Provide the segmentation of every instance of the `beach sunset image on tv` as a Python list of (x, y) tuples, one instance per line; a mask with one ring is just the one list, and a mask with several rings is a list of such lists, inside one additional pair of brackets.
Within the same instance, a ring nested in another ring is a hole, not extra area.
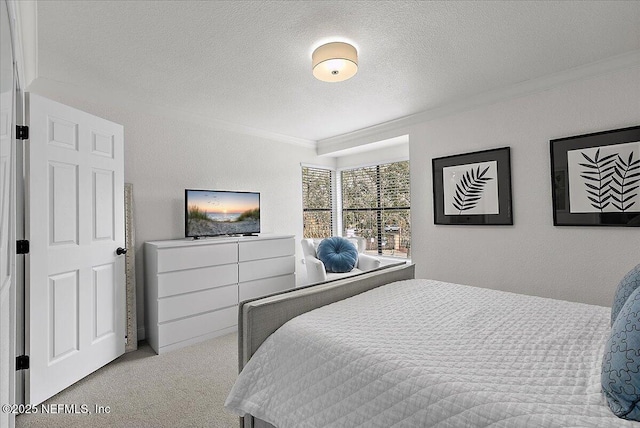
[(260, 231), (260, 193), (249, 192), (211, 191), (205, 190), (185, 190), (186, 218), (186, 237), (192, 237), (245, 234), (256, 233)]

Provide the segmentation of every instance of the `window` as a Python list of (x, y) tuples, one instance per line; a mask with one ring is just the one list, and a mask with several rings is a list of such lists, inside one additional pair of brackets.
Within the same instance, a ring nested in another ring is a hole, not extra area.
[(328, 169), (309, 167), (302, 167), (303, 203), (303, 234), (304, 238), (319, 238), (328, 237), (333, 235), (333, 212), (332, 171)]
[(410, 186), (409, 161), (404, 161), (341, 171), (342, 207), (343, 236), (350, 236), (355, 235), (367, 238), (367, 253), (405, 258), (410, 258), (411, 237), (410, 216)]

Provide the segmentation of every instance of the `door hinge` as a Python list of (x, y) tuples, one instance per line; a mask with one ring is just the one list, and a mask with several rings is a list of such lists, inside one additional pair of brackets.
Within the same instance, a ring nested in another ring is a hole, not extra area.
[(16, 125), (16, 139), (23, 140), (25, 140), (29, 139), (29, 127), (25, 125)]
[(16, 252), (18, 254), (28, 254), (30, 250), (29, 240), (19, 240), (17, 241)]
[(29, 356), (27, 355), (16, 356), (16, 371), (29, 369)]

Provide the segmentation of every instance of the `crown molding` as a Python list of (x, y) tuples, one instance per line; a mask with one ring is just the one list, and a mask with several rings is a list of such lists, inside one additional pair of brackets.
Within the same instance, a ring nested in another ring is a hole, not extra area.
[(412, 126), (439, 118), (474, 109), (499, 102), (541, 92), (573, 82), (616, 72), (629, 68), (640, 67), (640, 50), (636, 50), (582, 66), (534, 79), (522, 82), (506, 87), (486, 92), (446, 104), (442, 106), (351, 132), (317, 141), (317, 155), (329, 155), (336, 152), (407, 134)]
[(88, 100), (94, 102), (98, 100), (111, 106), (128, 109), (184, 121), (230, 132), (262, 138), (272, 141), (285, 143), (312, 149), (316, 149), (316, 141), (290, 136), (235, 123), (214, 119), (188, 110), (169, 106), (159, 105), (140, 100), (122, 91), (107, 91), (101, 88), (89, 87), (84, 87), (39, 76), (27, 89), (32, 92), (44, 94), (70, 95), (76, 98)]

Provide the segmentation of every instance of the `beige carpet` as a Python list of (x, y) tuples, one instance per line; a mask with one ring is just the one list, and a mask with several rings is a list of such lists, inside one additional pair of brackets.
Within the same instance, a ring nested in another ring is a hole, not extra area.
[(140, 343), (140, 348), (121, 357), (46, 401), (44, 404), (76, 404), (79, 413), (83, 404), (93, 413), (96, 405), (110, 408), (110, 414), (23, 414), (16, 417), (16, 428), (37, 427), (232, 427), (239, 427), (239, 419), (223, 410), (223, 404), (237, 375), (237, 335), (234, 333), (157, 356), (145, 342)]

